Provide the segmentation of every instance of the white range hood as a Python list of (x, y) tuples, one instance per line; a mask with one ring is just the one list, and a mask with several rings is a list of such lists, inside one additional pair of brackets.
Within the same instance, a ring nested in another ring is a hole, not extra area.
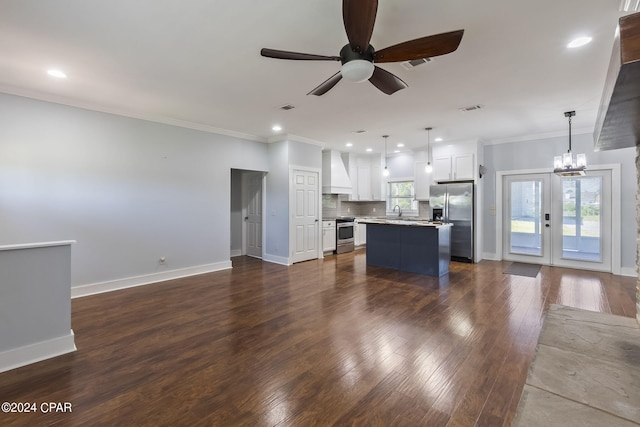
[(352, 194), (352, 185), (340, 152), (333, 150), (322, 151), (322, 194)]

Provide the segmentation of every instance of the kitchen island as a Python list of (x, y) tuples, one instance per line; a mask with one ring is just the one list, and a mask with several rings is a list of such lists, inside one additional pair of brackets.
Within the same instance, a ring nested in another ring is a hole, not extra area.
[(367, 264), (438, 277), (448, 273), (451, 254), (450, 248), (452, 224), (435, 223), (427, 221), (411, 220), (368, 219), (360, 221), (367, 224), (367, 235), (366, 260)]

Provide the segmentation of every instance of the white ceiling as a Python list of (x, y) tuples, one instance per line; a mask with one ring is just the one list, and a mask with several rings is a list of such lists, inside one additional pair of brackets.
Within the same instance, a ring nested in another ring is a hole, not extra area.
[[(531, 0), (381, 0), (371, 44), (378, 50), (403, 41), (462, 28), (465, 32), (459, 50), (407, 71), (398, 63), (380, 65), (404, 80), (410, 87), (388, 97), (367, 82), (358, 84), (343, 80), (323, 97), (307, 96), (308, 92), (340, 69), (337, 62), (289, 61), (260, 57), (261, 47), (336, 56), (347, 41), (342, 22), (342, 0), (120, 0), (98, 1), (76, 0), (3, 0), (0, 4), (0, 91), (152, 120), (239, 134), (267, 142), (277, 134), (270, 129), (275, 122), (284, 127), (280, 134), (294, 135), (340, 149), (350, 140), (358, 152), (369, 146), (380, 152), (384, 144), (381, 135), (388, 133), (390, 146), (403, 141), (408, 149), (419, 149), (426, 144), (426, 126), (432, 126), (431, 138), (442, 137), (447, 142), (480, 139), (488, 143), (567, 134), (566, 110), (578, 111), (572, 122), (576, 132), (593, 130), (619, 16), (619, 0)], [(594, 38), (590, 45), (570, 51), (565, 45), (574, 37), (585, 34)], [(64, 70), (69, 78), (57, 81), (45, 74), (52, 66)], [(484, 109), (463, 113), (458, 108), (481, 103)], [(297, 108), (285, 112), (278, 107), (292, 104)], [(352, 132), (361, 129), (368, 131), (360, 135)]]

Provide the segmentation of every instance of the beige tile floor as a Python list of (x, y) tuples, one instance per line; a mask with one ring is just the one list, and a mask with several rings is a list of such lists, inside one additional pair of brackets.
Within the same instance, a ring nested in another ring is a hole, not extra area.
[(635, 319), (583, 310), (553, 304), (549, 309), (539, 340), (535, 358), (531, 366), (519, 405), (514, 426), (599, 426), (640, 426), (640, 326)]

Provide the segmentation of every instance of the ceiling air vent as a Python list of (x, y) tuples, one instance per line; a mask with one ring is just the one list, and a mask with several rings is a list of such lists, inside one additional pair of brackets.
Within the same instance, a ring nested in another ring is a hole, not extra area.
[(466, 112), (477, 110), (478, 110), (484, 107), (483, 106), (478, 104), (479, 105), (474, 105), (461, 108), (459, 108), (459, 111)]
[(620, 5), (620, 11), (625, 12), (635, 12), (640, 11), (640, 0), (621, 0)]
[(287, 111), (285, 110), (290, 110), (295, 108), (294, 106), (290, 104), (287, 104), (282, 106), (279, 108), (283, 110)]
[(422, 59), (418, 59), (407, 61), (400, 64), (406, 69), (409, 70), (425, 63), (433, 61), (432, 60), (432, 58), (420, 58)]

